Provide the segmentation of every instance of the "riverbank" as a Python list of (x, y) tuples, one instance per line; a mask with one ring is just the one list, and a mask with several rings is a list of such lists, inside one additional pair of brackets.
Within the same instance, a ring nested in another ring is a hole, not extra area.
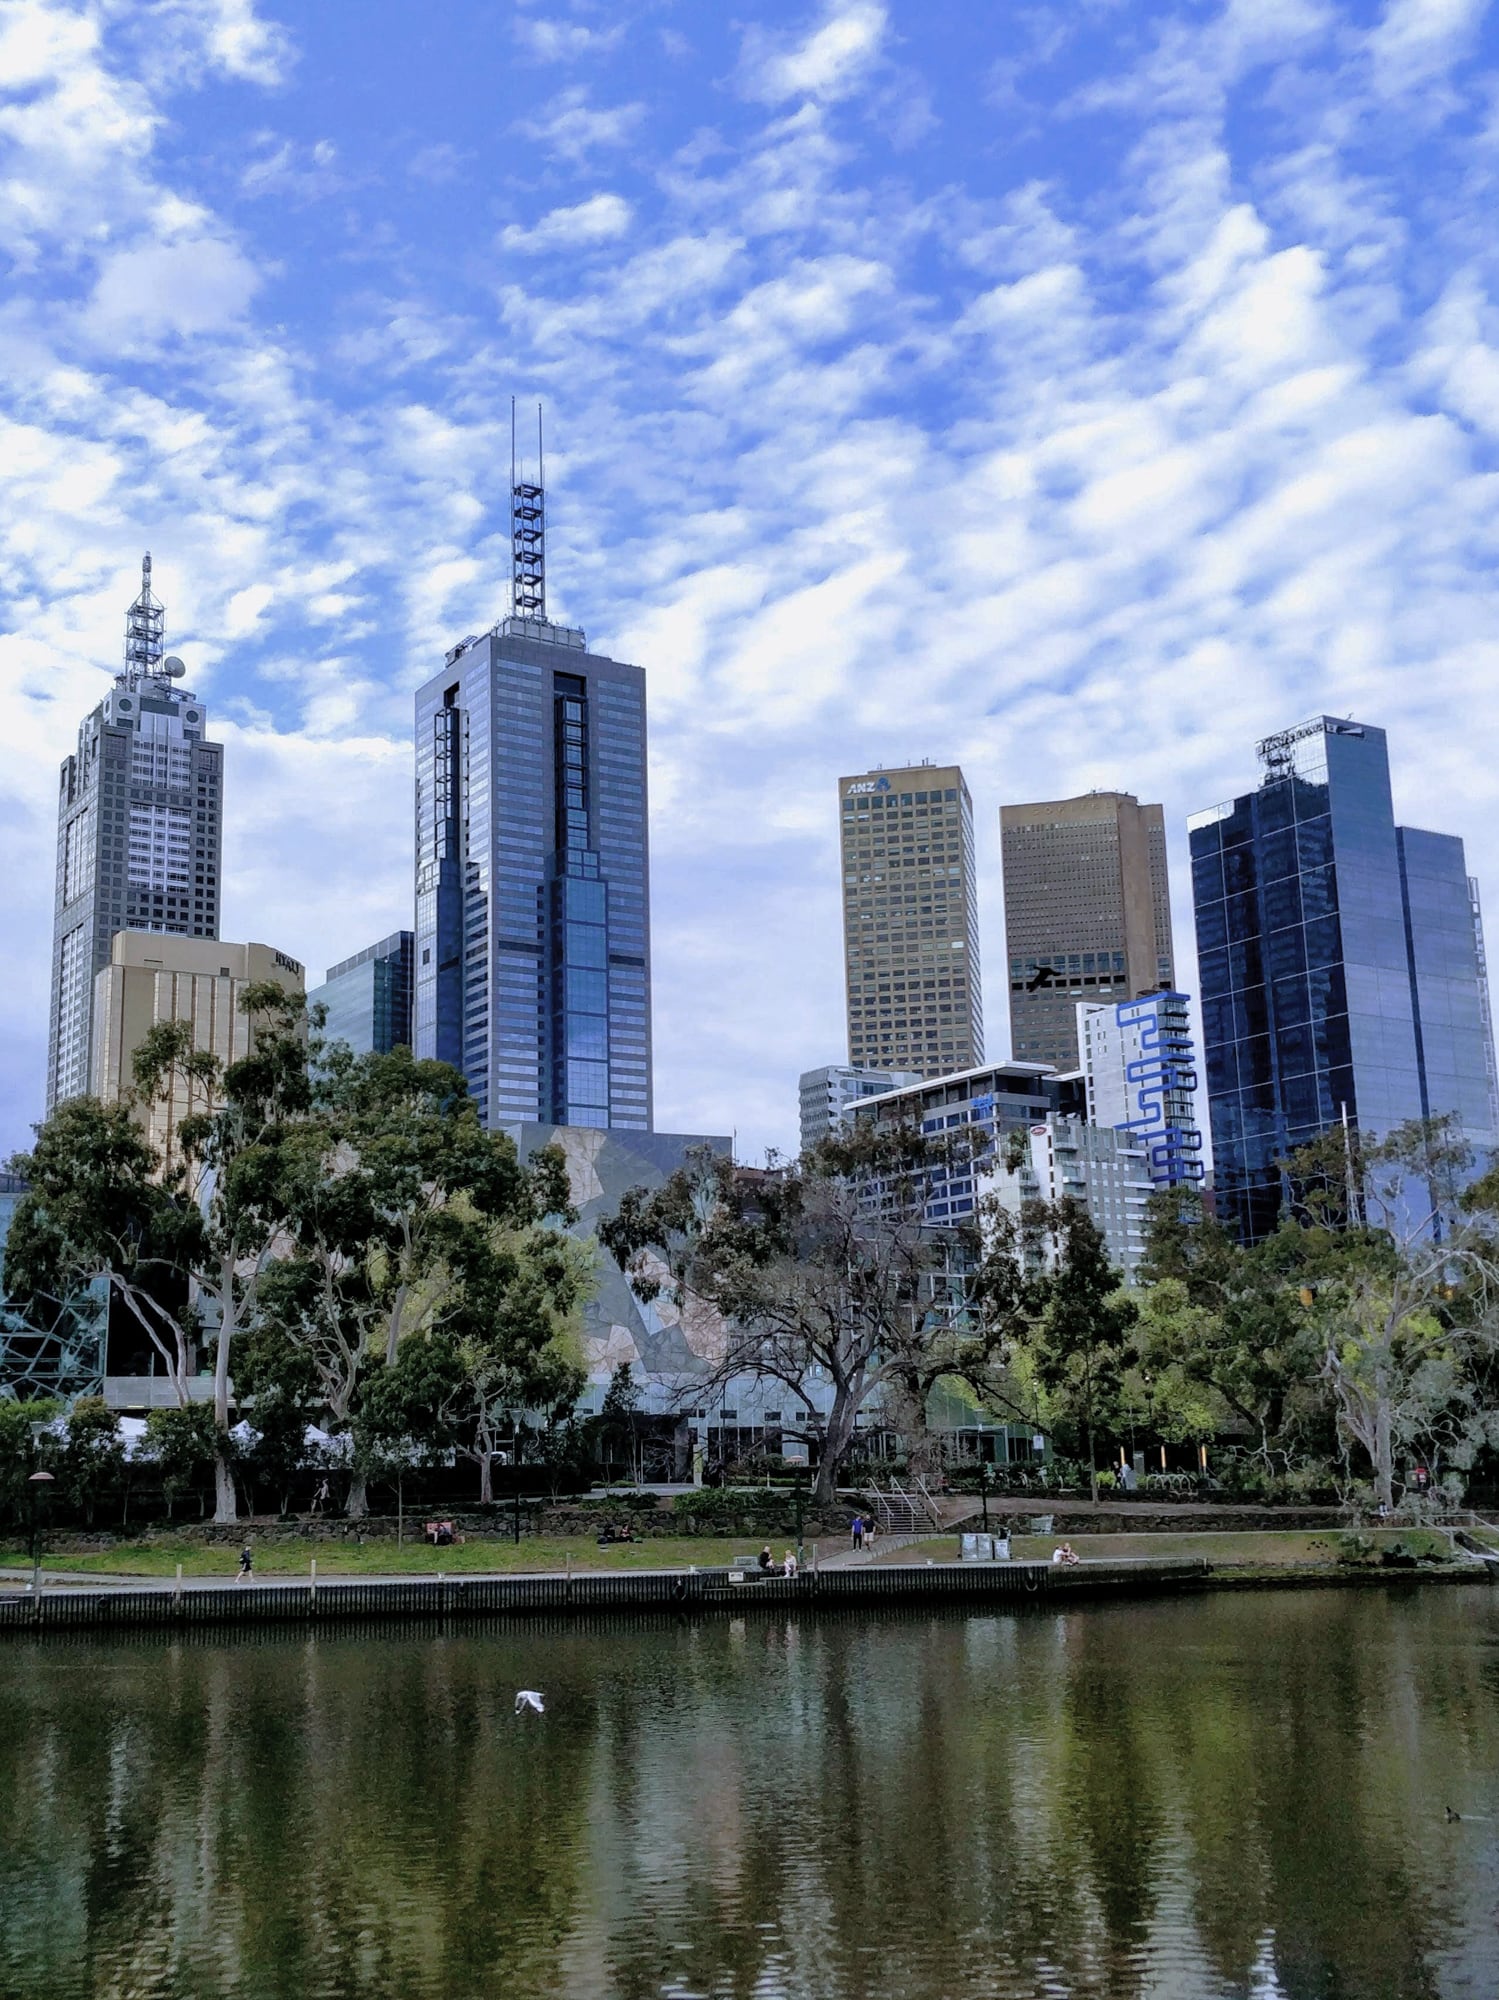
[(280, 1627), (361, 1621), (376, 1623), (612, 1612), (694, 1612), (876, 1608), (883, 1604), (1031, 1605), (1126, 1595), (1155, 1595), (1250, 1586), (1435, 1582), (1487, 1585), (1495, 1566), (1456, 1551), (1445, 1556), (1376, 1546), (1351, 1560), (1241, 1561), (1218, 1565), (1198, 1554), (1106, 1558), (1086, 1555), (1074, 1566), (1036, 1559), (1001, 1562), (943, 1562), (912, 1548), (857, 1565), (846, 1561), (786, 1578), (742, 1568), (581, 1570), (547, 1574), (460, 1574), (282, 1579), (174, 1578), (171, 1583), (62, 1581), (0, 1595), (0, 1635), (97, 1629), (157, 1631), (209, 1626)]

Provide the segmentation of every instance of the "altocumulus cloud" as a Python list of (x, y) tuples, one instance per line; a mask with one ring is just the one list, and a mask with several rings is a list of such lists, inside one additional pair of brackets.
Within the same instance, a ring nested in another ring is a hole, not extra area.
[(1388, 725), (1402, 816), (1464, 833), (1475, 871), (1499, 886), (1491, 797), (1499, 338), (1489, 214), (1499, 157), (1492, 20), (1477, 0), (1401, 0), (1355, 11), (1305, 0), (950, 10), (943, 21), (913, 0), (718, 10), (651, 4), (514, 10), (507, 34), (476, 0), (360, 44), (356, 94), (351, 23), (239, 0), (175, 0), (162, 61), (125, 9), (0, 0), (0, 247), (14, 275), (0, 306), (0, 711), (13, 973), (0, 992), (5, 1136), (19, 1142), (40, 1101), (58, 761), (114, 662), (140, 548), (153, 547), (172, 632), (229, 745), (226, 935), (263, 937), (320, 968), (409, 917), (410, 691), (448, 643), (504, 610), (509, 394), (546, 398), (553, 609), (650, 674), (660, 1122), (737, 1133), (746, 1152), (794, 1140), (796, 1071), (843, 1052), (834, 778), (877, 761), (959, 757), (978, 805), (990, 1049), (1005, 1047), (997, 805), (1112, 784), (1167, 802), (1183, 966), (1191, 967), (1182, 819), (1251, 779), (1254, 739), (1320, 708)]

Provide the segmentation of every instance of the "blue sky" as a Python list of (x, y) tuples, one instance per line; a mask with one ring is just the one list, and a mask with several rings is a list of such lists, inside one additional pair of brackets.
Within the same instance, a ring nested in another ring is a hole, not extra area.
[(509, 396), (547, 402), (551, 608), (650, 675), (658, 1123), (738, 1134), (744, 1153), (794, 1143), (797, 1072), (844, 1053), (834, 779), (878, 761), (959, 758), (976, 799), (989, 1051), (1007, 1049), (997, 827), (1000, 803), (1115, 785), (1164, 802), (1172, 834), (1179, 968), (1193, 982), (1183, 820), (1254, 779), (1253, 741), (1321, 709), (1388, 727), (1401, 817), (1461, 834), (1499, 909), (1494, 803), (1499, 411), (1499, 40), (1484, 0), (1065, 0), (848, 0), (721, 7), (694, 0), (405, 1), (0, 0), (0, 822), (9, 868), (0, 1010), (0, 1149), (24, 1142), (41, 1105), (58, 765), (115, 665), (142, 549), (152, 550), (169, 633), (227, 746), (225, 936), (263, 939), (320, 969), (410, 918), (410, 694), (445, 646), (506, 609)]

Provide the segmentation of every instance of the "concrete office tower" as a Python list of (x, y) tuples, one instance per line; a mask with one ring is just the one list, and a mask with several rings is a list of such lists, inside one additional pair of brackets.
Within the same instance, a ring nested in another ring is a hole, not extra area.
[(307, 994), (309, 1009), (320, 1004), (327, 1010), (322, 1033), (326, 1040), (345, 1042), (356, 1054), (387, 1053), (397, 1046), (412, 1047), (412, 1021), (414, 933), (401, 930), (328, 969), (324, 983)]
[(1089, 1124), (1127, 1132), (1145, 1148), (1152, 1185), (1164, 1188), (1196, 1183), (1203, 1179), (1202, 1136), (1196, 1104), (1198, 1081), (1186, 994), (1165, 992), (1116, 1003), (1083, 1003), (1077, 1006), (1077, 1025)]
[(1487, 1148), (1497, 1143), (1494, 1054), (1478, 901), (1459, 838), (1399, 827), (1394, 823), (1385, 733), (1376, 727), (1321, 716), (1260, 743), (1260, 786), (1189, 821), (1217, 1211), (1249, 1241), (1275, 1228), (1282, 1194), (1278, 1159), (1344, 1119), (1371, 1138), (1425, 1115), (1454, 1114), (1471, 1144)]
[(207, 741), (203, 704), (178, 684), (185, 671), (182, 661), (164, 657), (164, 610), (151, 591), (151, 557), (143, 558), (141, 592), (127, 612), (124, 668), (112, 690), (80, 727), (76, 752), (61, 765), (46, 1110), (91, 1088), (94, 980), (109, 959), (111, 938), (121, 929), (144, 930), (215, 939), (219, 925), (222, 812), (222, 748)]
[(803, 1152), (847, 1122), (852, 1106), (868, 1097), (919, 1083), (922, 1078), (918, 1072), (865, 1069), (849, 1065), (831, 1065), (803, 1073), (799, 1079), (800, 1143)]
[(971, 799), (960, 768), (923, 766), (884, 770), (839, 779), (849, 1060), (853, 1066), (937, 1075), (970, 1068), (983, 1061), (984, 1045)]
[[(194, 1048), (215, 1054), (226, 1066), (249, 1054), (255, 1043), (255, 1022), (239, 1005), (247, 984), (273, 981), (294, 994), (304, 992), (304, 968), (288, 955), (267, 946), (126, 930), (112, 938), (110, 962), (95, 978), (92, 1092), (106, 1103), (118, 1101), (133, 1082), (133, 1057), (151, 1028), (162, 1022), (184, 1021), (192, 1024)], [(161, 1156), (169, 1158), (178, 1121), (213, 1107), (177, 1077), (146, 1120), (149, 1137)]]
[(1012, 1054), (1016, 1060), (1050, 1062), (1065, 1071), (1078, 1067), (1076, 1003), (1131, 998), (1175, 982), (1163, 811), (1122, 792), (1094, 792), (1081, 797), (1001, 808), (1002, 852)]
[(490, 631), (456, 645), (417, 695), (415, 1053), (460, 1067), (490, 1127), (517, 1122), (650, 1130), (652, 1102), (645, 680), (642, 669), (588, 651), (583, 631), (551, 623), (545, 613), (541, 485), (512, 480), (514, 611)]

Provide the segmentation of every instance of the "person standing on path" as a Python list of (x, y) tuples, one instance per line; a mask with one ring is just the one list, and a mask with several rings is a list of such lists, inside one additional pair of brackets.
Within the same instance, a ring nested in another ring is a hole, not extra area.
[(865, 1524), (862, 1515), (856, 1515), (851, 1525), (852, 1547), (857, 1551), (863, 1549), (864, 1541)]

